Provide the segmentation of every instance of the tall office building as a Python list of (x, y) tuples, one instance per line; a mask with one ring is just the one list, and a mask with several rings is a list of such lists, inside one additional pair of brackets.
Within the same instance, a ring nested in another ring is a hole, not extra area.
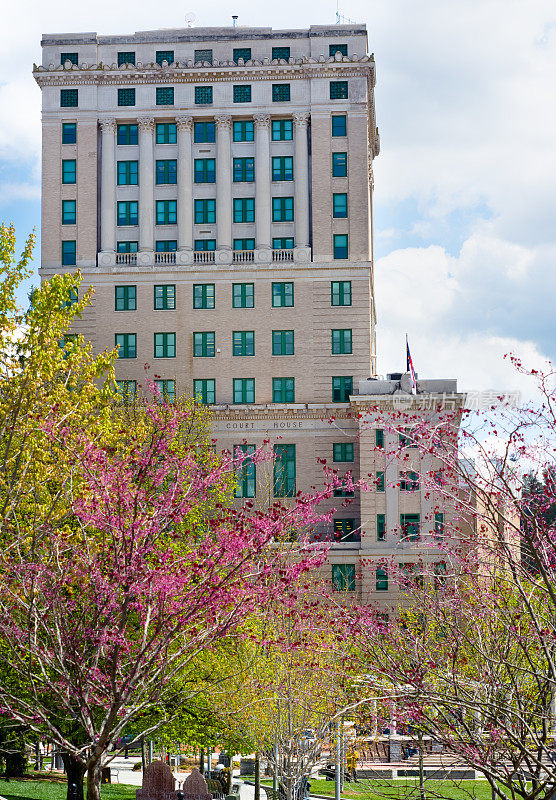
[[(83, 33), (44, 35), (42, 65), (33, 69), (43, 95), (43, 189), (41, 277), (81, 267), (84, 287), (95, 286), (93, 304), (74, 329), (92, 341), (96, 350), (118, 346), (117, 377), (123, 392), (132, 393), (143, 380), (146, 362), (165, 393), (187, 392), (213, 407), (215, 435), (221, 447), (255, 447), (268, 438), (277, 458), (273, 467), (245, 467), (237, 494), (266, 502), (321, 483), (321, 461), (359, 478), (361, 441), (358, 414), (378, 384), (388, 396), (402, 390), (398, 382), (368, 382), (376, 373), (372, 238), (372, 161), (380, 150), (374, 108), (375, 65), (364, 25), (336, 25), (287, 30), (241, 27), (158, 30), (118, 36)], [(375, 592), (373, 567), (360, 568), (395, 543), (400, 522), (398, 500), (376, 504), (339, 489), (333, 521), (320, 532), (339, 539), (331, 555), (331, 575), (338, 586)], [(413, 496), (414, 513), (431, 528), (430, 515)], [(363, 453), (365, 474), (374, 471)]]

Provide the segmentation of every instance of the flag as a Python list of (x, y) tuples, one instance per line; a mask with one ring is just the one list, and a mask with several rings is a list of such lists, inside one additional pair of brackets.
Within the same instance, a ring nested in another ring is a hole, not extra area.
[(410, 373), (411, 379), (411, 393), (415, 395), (417, 393), (417, 389), (415, 372), (413, 364), (409, 347), (407, 335), (406, 336), (406, 371)]

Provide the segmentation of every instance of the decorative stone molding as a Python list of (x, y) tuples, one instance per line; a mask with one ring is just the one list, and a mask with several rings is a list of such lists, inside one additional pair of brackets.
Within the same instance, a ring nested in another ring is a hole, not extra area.
[(227, 130), (231, 129), (232, 119), (230, 115), (224, 115), (219, 115), (215, 116), (215, 121), (218, 128), (227, 129)]
[(154, 129), (155, 122), (154, 117), (148, 116), (139, 116), (137, 119), (138, 125), (140, 129), (153, 133)]
[(193, 126), (193, 120), (192, 116), (188, 115), (176, 115), (175, 119), (178, 130), (186, 130), (191, 131)]
[(101, 127), (102, 133), (110, 133), (115, 134), (116, 130), (116, 122), (115, 118), (99, 118), (99, 123)]
[(293, 113), (293, 117), (296, 127), (302, 128), (306, 128), (308, 124), (310, 117), (310, 113), (301, 112), (303, 113)]
[(270, 126), (270, 122), (271, 118), (269, 114), (255, 114), (253, 118), (257, 127), (267, 128)]

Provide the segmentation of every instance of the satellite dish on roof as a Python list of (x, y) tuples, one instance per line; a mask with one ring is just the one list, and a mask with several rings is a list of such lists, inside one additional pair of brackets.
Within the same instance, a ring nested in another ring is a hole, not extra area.
[(192, 27), (192, 26), (196, 19), (196, 14), (192, 12), (188, 12), (185, 16), (185, 21), (188, 27)]

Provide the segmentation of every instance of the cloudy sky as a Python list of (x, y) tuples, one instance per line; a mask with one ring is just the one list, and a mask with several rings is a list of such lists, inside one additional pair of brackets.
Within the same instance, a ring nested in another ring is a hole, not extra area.
[[(375, 246), (379, 373), (404, 367), (404, 335), (408, 332), (414, 363), (421, 377), (457, 377), (465, 390), (524, 388), (502, 356), (513, 351), (533, 366), (555, 357), (556, 245), (556, 5), (553, 0), (375, 0), (341, 0), (340, 10), (348, 19), (366, 23), (377, 66), (376, 104), (382, 151), (375, 163)], [(169, 0), (161, 6), (149, 0), (119, 5), (110, 0), (73, 4), (60, 0), (22, 0), (9, 4), (0, 33), (0, 219), (15, 222), (20, 240), (35, 226), (40, 233), (40, 93), (31, 76), (32, 62), (40, 60), (40, 39), (43, 32), (95, 31), (106, 34), (184, 25), (185, 12), (195, 11), (198, 25), (227, 25), (237, 13), (240, 24), (283, 28), (335, 22), (336, 2), (282, 0), (278, 6), (246, 0), (185, 5)]]

